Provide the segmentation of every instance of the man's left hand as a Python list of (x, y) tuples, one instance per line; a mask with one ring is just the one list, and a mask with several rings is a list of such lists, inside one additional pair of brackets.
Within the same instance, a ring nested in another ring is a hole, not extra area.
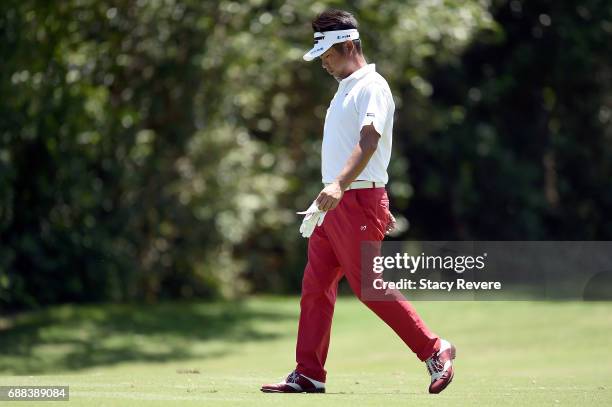
[(387, 225), (386, 226), (385, 235), (389, 235), (395, 230), (397, 226), (397, 222), (394, 216), (390, 213), (389, 214), (389, 220)]
[(342, 197), (344, 192), (339, 183), (337, 181), (332, 183), (327, 186), (321, 191), (316, 199), (317, 207), (318, 205), (319, 210), (326, 211), (334, 209), (339, 203)]

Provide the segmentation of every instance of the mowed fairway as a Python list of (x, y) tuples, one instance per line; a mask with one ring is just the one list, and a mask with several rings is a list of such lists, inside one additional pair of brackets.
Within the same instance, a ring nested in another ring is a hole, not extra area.
[[(171, 406), (175, 405), (222, 406), (471, 406), (612, 405), (612, 356), (609, 345), (612, 332), (612, 303), (546, 302), (419, 302), (415, 305), (432, 329), (457, 345), (456, 378), (445, 392), (436, 396), (427, 394), (428, 376), (424, 367), (386, 325), (354, 298), (340, 298), (337, 305), (328, 364), (327, 395), (284, 395), (259, 393), (261, 383), (278, 380), (294, 367), (294, 350), (299, 298), (258, 298), (239, 303), (176, 303), (151, 306), (65, 306), (12, 318), (0, 318), (0, 385), (70, 385), (70, 401), (52, 405), (89, 406)], [(33, 402), (3, 402), (2, 405), (41, 405)]]

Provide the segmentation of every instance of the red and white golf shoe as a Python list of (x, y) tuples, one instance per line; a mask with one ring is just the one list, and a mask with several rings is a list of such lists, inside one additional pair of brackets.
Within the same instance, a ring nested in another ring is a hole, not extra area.
[(325, 383), (311, 379), (294, 371), (287, 376), (287, 378), (283, 382), (272, 384), (266, 384), (261, 387), (261, 392), (274, 393), (325, 393)]
[(453, 365), (453, 360), (455, 359), (456, 351), (455, 346), (442, 338), (440, 342), (441, 345), (439, 351), (437, 352), (425, 361), (428, 370), (431, 376), (431, 383), (429, 387), (429, 393), (437, 394), (444, 390), (451, 382), (454, 376)]

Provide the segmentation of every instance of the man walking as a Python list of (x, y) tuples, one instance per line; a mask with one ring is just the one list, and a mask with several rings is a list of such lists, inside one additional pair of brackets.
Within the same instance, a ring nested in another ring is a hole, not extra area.
[(322, 176), (324, 187), (305, 215), (300, 231), (304, 237), (309, 237), (308, 258), (302, 283), (301, 309), (296, 351), (297, 367), (283, 382), (261, 386), (262, 392), (297, 393), (325, 393), (326, 372), (324, 368), (330, 340), (331, 325), (339, 280), (345, 275), (351, 288), (360, 299), (395, 331), (420, 360), (425, 361), (431, 377), (429, 393), (440, 393), (453, 379), (452, 361), (455, 356), (455, 347), (431, 332), (408, 301), (373, 301), (362, 298), (361, 273), (361, 241), (382, 241), (394, 222), (389, 210), (389, 203), (385, 187), (388, 180), (387, 170), (391, 153), (394, 104), (390, 89), (385, 79), (375, 71), (375, 64), (367, 64), (362, 52), (357, 22), (352, 14), (339, 10), (327, 10), (313, 20), (314, 46), (303, 58), (308, 62), (320, 56), (323, 68), (339, 82), (338, 89), (330, 104), (325, 120), (322, 150)]

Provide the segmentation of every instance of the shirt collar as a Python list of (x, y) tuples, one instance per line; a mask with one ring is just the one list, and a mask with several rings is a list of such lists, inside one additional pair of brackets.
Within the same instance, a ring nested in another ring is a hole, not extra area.
[(373, 62), (372, 64), (368, 64), (360, 68), (352, 73), (352, 74), (338, 82), (342, 85), (349, 82), (353, 80), (358, 80), (362, 78), (367, 74), (371, 72), (375, 72), (375, 65)]

